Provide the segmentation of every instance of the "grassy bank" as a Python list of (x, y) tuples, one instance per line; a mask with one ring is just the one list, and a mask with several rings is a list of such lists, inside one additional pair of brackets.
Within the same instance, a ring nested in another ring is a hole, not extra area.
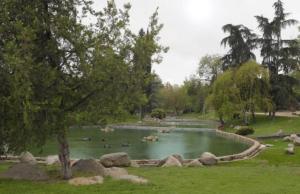
[[(283, 150), (288, 144), (284, 142), (274, 140), (270, 140), (265, 143), (273, 144), (274, 146), (266, 150), (257, 157), (253, 159), (231, 163), (223, 164), (214, 167), (192, 168), (139, 168), (135, 169), (131, 168), (128, 169), (131, 173), (145, 177), (151, 182), (147, 185), (138, 185), (107, 179), (103, 185), (75, 187), (69, 185), (64, 181), (57, 180), (46, 182), (15, 181), (9, 180), (0, 180), (0, 194), (14, 194), (18, 193), (27, 194), (52, 194), (56, 193), (73, 194), (100, 194), (138, 194), (142, 193), (147, 194), (151, 194), (155, 193), (162, 194), (214, 194), (236, 194), (240, 193), (247, 194), (285, 194), (298, 194), (300, 189), (300, 148), (296, 149), (296, 155), (292, 156), (285, 155)], [(0, 171), (4, 170), (11, 164), (0, 164)], [(53, 169), (48, 169), (53, 178)]]
[[(300, 189), (300, 147), (296, 147), (296, 155), (285, 155), (284, 150), (289, 143), (274, 139), (264, 141), (265, 144), (272, 144), (273, 146), (265, 150), (259, 155), (252, 159), (230, 163), (220, 164), (214, 167), (192, 168), (129, 168), (128, 171), (133, 174), (147, 178), (151, 182), (147, 185), (136, 185), (125, 182), (115, 181), (110, 179), (106, 179), (103, 185), (88, 186), (76, 187), (68, 185), (65, 181), (58, 179), (58, 169), (48, 168), (47, 169), (53, 180), (46, 182), (14, 181), (10, 180), (0, 180), (0, 193), (7, 194), (54, 194), (58, 193), (71, 194), (128, 194), (154, 194), (152, 193), (162, 194), (237, 194), (241, 193), (246, 194), (298, 194)], [(278, 117), (272, 120), (264, 116), (258, 116), (256, 123), (250, 124), (256, 131), (255, 136), (275, 134), (281, 128), (285, 133), (300, 132), (300, 118), (296, 118)], [(12, 164), (2, 163), (0, 166), (0, 173)]]

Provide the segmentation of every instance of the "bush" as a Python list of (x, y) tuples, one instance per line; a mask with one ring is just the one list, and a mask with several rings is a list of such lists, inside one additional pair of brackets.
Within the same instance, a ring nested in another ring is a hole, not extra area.
[(244, 136), (249, 135), (254, 133), (254, 129), (250, 127), (246, 126), (240, 126), (242, 127), (235, 132), (236, 134)]
[(166, 117), (166, 114), (164, 110), (162, 109), (156, 108), (158, 109), (154, 109), (151, 113), (151, 117), (153, 118), (162, 119)]

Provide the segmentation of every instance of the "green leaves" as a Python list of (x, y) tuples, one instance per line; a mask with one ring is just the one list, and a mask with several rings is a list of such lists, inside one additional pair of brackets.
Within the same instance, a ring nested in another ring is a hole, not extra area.
[(271, 100), (269, 94), (269, 80), (267, 71), (264, 68), (253, 61), (249, 61), (236, 70), (228, 70), (224, 73), (220, 75), (213, 85), (213, 90), (207, 101), (208, 105), (213, 106), (221, 120), (226, 119), (231, 120), (236, 112), (241, 113), (245, 120), (247, 120), (246, 112), (254, 112), (258, 109), (267, 111), (271, 111)]

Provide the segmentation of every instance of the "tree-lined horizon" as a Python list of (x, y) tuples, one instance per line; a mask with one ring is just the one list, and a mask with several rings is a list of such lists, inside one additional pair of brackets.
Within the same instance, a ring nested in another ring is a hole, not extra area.
[[(227, 24), (223, 26), (225, 38), (219, 43), (229, 49), (225, 55), (207, 55), (202, 57), (199, 63), (197, 72), (185, 80), (184, 85), (163, 84), (161, 79), (153, 70), (153, 64), (159, 64), (169, 48), (160, 43), (160, 34), (163, 27), (158, 18), (158, 9), (154, 10), (147, 27), (140, 29), (137, 34), (130, 29), (130, 4), (124, 4), (123, 8), (118, 8), (113, 0), (108, 0), (105, 8), (98, 12), (92, 9), (92, 1), (86, 0), (34, 0), (21, 3), (17, 0), (1, 0), (0, 5), (0, 108), (0, 153), (18, 153), (27, 149), (31, 146), (43, 146), (49, 138), (55, 137), (59, 144), (58, 152), (62, 167), (63, 178), (67, 179), (71, 177), (69, 146), (67, 139), (67, 130), (71, 125), (90, 124), (104, 125), (134, 116), (142, 119), (153, 112), (177, 116), (184, 113), (206, 113), (212, 108), (223, 124), (234, 119), (242, 121), (246, 125), (255, 120), (255, 111), (269, 112), (270, 116), (275, 116), (275, 112), (282, 109), (286, 110), (299, 107), (300, 98), (299, 77), (300, 44), (298, 39), (287, 40), (282, 38), (282, 30), (297, 23), (284, 9), (283, 3), (279, 0), (274, 3), (274, 17), (270, 19), (263, 16), (255, 16), (260, 34), (256, 34), (244, 24)], [(98, 18), (95, 24), (86, 24), (82, 22), (86, 17), (91, 16)], [(256, 63), (255, 49), (259, 49), (262, 60), (261, 64)]]

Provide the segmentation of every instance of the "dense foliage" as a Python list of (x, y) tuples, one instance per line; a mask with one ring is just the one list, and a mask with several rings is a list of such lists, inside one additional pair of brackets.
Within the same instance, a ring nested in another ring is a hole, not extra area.
[[(70, 126), (84, 121), (104, 125), (110, 120), (118, 118), (126, 113), (130, 112), (135, 105), (141, 106), (148, 102), (151, 92), (149, 88), (152, 78), (151, 64), (161, 61), (160, 53), (168, 50), (159, 44), (158, 35), (163, 26), (158, 21), (158, 14), (157, 9), (151, 17), (147, 32), (136, 35), (129, 28), (130, 17), (129, 12), (131, 5), (126, 3), (122, 9), (118, 9), (113, 1), (108, 1), (106, 7), (98, 13), (91, 8), (91, 1), (85, 0), (67, 0), (63, 1), (45, 0), (20, 1), (16, 0), (1, 0), (0, 5), (0, 93), (0, 151), (4, 152), (4, 147), (10, 153), (22, 151), (33, 145), (42, 146), (50, 136), (55, 136), (59, 144), (59, 155), (62, 165), (62, 171), (64, 178), (70, 178), (72, 174), (70, 169), (69, 148), (67, 140), (67, 130)], [(82, 22), (87, 15), (97, 19), (96, 24), (86, 25)]]

